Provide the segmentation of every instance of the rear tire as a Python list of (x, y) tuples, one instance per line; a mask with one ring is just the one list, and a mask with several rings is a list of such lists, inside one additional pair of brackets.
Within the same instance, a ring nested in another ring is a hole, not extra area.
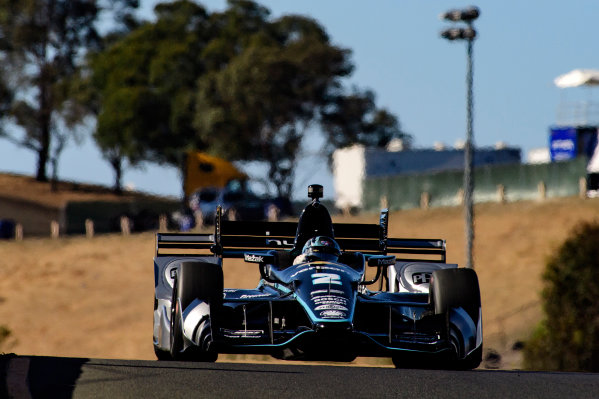
[[(434, 307), (435, 314), (444, 314), (448, 316), (450, 309), (461, 307), (466, 311), (475, 323), (478, 321), (481, 307), (480, 290), (477, 276), (475, 271), (471, 269), (461, 268), (447, 269), (435, 270), (433, 273), (430, 286), (430, 299)], [(479, 366), (482, 360), (482, 344), (467, 356), (462, 358), (463, 354), (459, 355), (462, 350), (459, 343), (452, 341), (455, 351), (455, 358), (451, 357), (445, 361), (449, 369), (473, 369)], [(448, 340), (452, 335), (447, 331)]]
[[(202, 347), (194, 347), (184, 353), (184, 342), (181, 321), (181, 316), (186, 307), (196, 299), (206, 302), (210, 305), (210, 322), (214, 321), (214, 316), (218, 314), (223, 300), (223, 273), (220, 265), (211, 263), (187, 261), (181, 263), (174, 283), (171, 310), (171, 344), (170, 353), (173, 359), (178, 360), (186, 359), (191, 357), (195, 360), (211, 362), (216, 361), (218, 354), (207, 350)], [(212, 338), (211, 330), (206, 338), (209, 342)]]

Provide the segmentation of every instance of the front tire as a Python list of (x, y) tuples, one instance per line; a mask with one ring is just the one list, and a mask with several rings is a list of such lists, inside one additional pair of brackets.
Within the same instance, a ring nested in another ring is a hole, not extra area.
[(180, 301), (178, 293), (178, 280), (176, 277), (174, 281), (171, 309), (170, 339), (170, 357), (174, 360), (183, 360), (183, 338), (181, 322), (181, 318)]
[[(170, 353), (173, 359), (178, 360), (190, 359), (201, 361), (212, 362), (216, 361), (218, 354), (208, 350), (208, 346), (212, 340), (212, 324), (222, 305), (223, 297), (223, 275), (221, 265), (203, 262), (188, 261), (181, 263), (175, 279), (171, 307), (171, 342)], [(205, 331), (201, 331), (203, 339), (200, 346), (196, 346), (186, 349), (183, 334), (182, 317), (183, 311), (196, 299), (208, 303), (210, 307), (210, 316), (205, 325)]]
[(172, 360), (172, 357), (169, 351), (165, 351), (154, 345), (154, 350), (157, 360), (164, 361), (168, 361)]
[[(457, 268), (436, 270), (433, 273), (430, 286), (430, 300), (433, 305), (435, 314), (446, 316), (447, 324), (447, 336), (455, 353), (443, 362), (451, 369), (473, 369), (479, 366), (482, 361), (482, 343), (467, 355), (462, 337), (462, 331), (452, 330), (449, 322), (451, 309), (461, 308), (465, 310), (478, 329), (481, 308), (480, 289), (476, 273), (473, 269)], [(474, 332), (478, 334), (479, 330)]]

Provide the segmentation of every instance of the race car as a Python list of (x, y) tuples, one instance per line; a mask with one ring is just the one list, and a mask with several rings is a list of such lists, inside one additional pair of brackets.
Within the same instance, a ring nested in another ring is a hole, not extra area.
[[(268, 354), (280, 359), (303, 360), (351, 361), (360, 356), (390, 357), (396, 367), (471, 369), (478, 367), (482, 358), (482, 314), (478, 279), (474, 270), (446, 263), (446, 242), (441, 239), (410, 239), (388, 238), (388, 210), (382, 210), (378, 224), (333, 223), (328, 210), (318, 201), (323, 195), (322, 185), (311, 185), (308, 190), (311, 201), (304, 209), (297, 222), (256, 222), (223, 220), (221, 209), (217, 210), (214, 234), (157, 233), (156, 239), (153, 344), (158, 360), (179, 360), (216, 361), (218, 354)], [(259, 269), (260, 279), (255, 289), (223, 288), (226, 258), (239, 258)]]

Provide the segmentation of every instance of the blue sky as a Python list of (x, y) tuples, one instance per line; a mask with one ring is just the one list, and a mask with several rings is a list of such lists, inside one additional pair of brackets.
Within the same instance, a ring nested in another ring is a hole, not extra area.
[[(524, 160), (529, 149), (547, 146), (548, 127), (555, 122), (556, 108), (564, 98), (570, 100), (598, 97), (594, 89), (557, 89), (552, 82), (555, 77), (576, 68), (599, 68), (599, 46), (596, 19), (599, 15), (599, 2), (595, 0), (560, 1), (556, 0), (500, 1), (485, 0), (476, 2), (429, 0), (267, 0), (259, 2), (271, 10), (273, 17), (291, 13), (311, 16), (324, 26), (334, 44), (351, 49), (356, 70), (346, 84), (371, 89), (377, 94), (377, 102), (397, 115), (404, 130), (413, 136), (417, 147), (430, 147), (437, 141), (450, 146), (464, 137), (466, 128), (465, 100), (466, 45), (462, 42), (449, 42), (439, 37), (439, 32), (450, 24), (440, 20), (438, 16), (443, 11), (475, 4), (481, 9), (481, 15), (474, 25), (479, 34), (474, 46), (474, 135), (476, 146), (488, 146), (500, 141), (521, 148)], [(59, 175), (62, 179), (111, 184), (112, 172), (89, 138), (81, 145), (70, 144), (60, 158)], [(180, 189), (177, 172), (169, 167), (149, 166), (142, 170), (127, 170), (123, 182), (133, 184), (137, 189), (167, 195), (179, 195)], [(0, 140), (0, 171), (33, 174), (36, 160), (34, 152), (16, 148), (4, 140)], [(323, 161), (317, 162), (312, 158), (297, 175), (297, 197), (303, 198), (306, 183), (331, 183)], [(227, 2), (223, 0), (201, 1), (211, 11), (223, 9)], [(141, 0), (144, 15), (151, 18), (154, 1)]]

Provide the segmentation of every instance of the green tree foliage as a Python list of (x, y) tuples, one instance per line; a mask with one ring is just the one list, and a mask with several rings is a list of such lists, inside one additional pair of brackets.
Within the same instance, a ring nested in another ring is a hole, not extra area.
[[(116, 9), (120, 18), (126, 21), (126, 10), (137, 5), (137, 0), (96, 1), (82, 0), (0, 0), (0, 51), (7, 77), (5, 81), (11, 81), (15, 95), (11, 105), (10, 112), (14, 122), (24, 130), (22, 135), (3, 132), (5, 137), (18, 144), (37, 152), (38, 158), (36, 178), (42, 181), (47, 180), (46, 168), (53, 139), (56, 146), (53, 156), (57, 157), (66, 140), (64, 135), (60, 136), (57, 126), (67, 127), (71, 124), (79, 122), (84, 115), (75, 116), (74, 109), (69, 107), (69, 100), (72, 93), (67, 89), (72, 87), (68, 82), (75, 72), (83, 52), (99, 45), (100, 39), (95, 24), (102, 10)], [(67, 119), (65, 113), (70, 114)]]
[[(108, 160), (126, 159), (131, 165), (146, 160), (180, 166), (184, 149), (201, 149), (232, 160), (262, 161), (269, 166), (268, 178), (281, 196), (290, 196), (294, 170), (304, 134), (311, 126), (322, 125), (324, 132), (334, 138), (327, 150), (329, 154), (336, 146), (360, 142), (372, 145), (383, 145), (392, 137), (402, 135), (395, 117), (386, 111), (377, 109), (372, 92), (354, 92), (347, 96), (341, 82), (353, 72), (349, 50), (332, 45), (323, 27), (308, 17), (292, 15), (271, 19), (268, 9), (250, 0), (229, 0), (227, 10), (210, 14), (201, 6), (189, 0), (181, 0), (156, 5), (156, 22), (143, 24), (91, 59), (92, 82), (99, 100), (96, 140)], [(354, 101), (362, 101), (359, 107), (351, 108)]]
[(321, 122), (328, 139), (328, 154), (332, 153), (334, 149), (355, 144), (360, 144), (373, 147), (385, 147), (393, 138), (402, 138), (408, 145), (412, 138), (401, 130), (397, 118), (387, 110), (378, 108), (376, 106), (374, 93), (368, 90), (362, 91), (354, 88), (352, 93), (333, 97), (331, 103), (321, 111)]
[[(328, 154), (340, 146), (359, 142), (382, 145), (392, 137), (402, 135), (395, 117), (375, 107), (372, 92), (345, 94), (342, 85), (342, 80), (350, 75), (353, 70), (349, 50), (332, 45), (323, 27), (308, 17), (291, 15), (275, 20), (268, 19), (268, 13), (254, 3), (246, 1), (229, 1), (230, 8), (214, 18), (224, 22), (218, 24), (221, 28), (206, 53), (218, 61), (219, 68), (200, 77), (195, 123), (200, 139), (215, 153), (231, 159), (264, 161), (269, 166), (268, 177), (280, 196), (289, 197), (292, 189), (294, 171), (302, 141), (308, 128), (320, 124), (329, 138), (326, 150)], [(233, 30), (237, 25), (226, 24), (226, 21), (246, 21), (241, 29)]]
[[(347, 58), (348, 51), (330, 45), (324, 31), (316, 22), (305, 17), (288, 16), (271, 23), (263, 22), (263, 26), (248, 39), (241, 33), (238, 39), (243, 50), (230, 60), (226, 67), (201, 77), (195, 121), (201, 139), (217, 154), (233, 159), (265, 161), (269, 166), (268, 178), (277, 189), (280, 196), (289, 196), (297, 154), (305, 131), (318, 116), (317, 111), (327, 104), (329, 92), (339, 86), (339, 78), (347, 76), (353, 69)], [(230, 13), (238, 12), (234, 8)]]
[(157, 17), (156, 23), (145, 23), (116, 40), (103, 51), (95, 54), (89, 58), (88, 66), (91, 71), (90, 92), (97, 98), (97, 129), (93, 137), (104, 156), (111, 164), (115, 172), (115, 189), (120, 192), (122, 168), (125, 161), (134, 166), (143, 161), (165, 162), (179, 166), (181, 150), (193, 142), (195, 133), (191, 126), (191, 118), (195, 99), (194, 90), (196, 78), (204, 72), (201, 53), (206, 41), (208, 16), (204, 8), (189, 1), (179, 1), (172, 3), (159, 4), (155, 9)]
[(525, 367), (532, 369), (599, 372), (599, 300), (599, 227), (599, 222), (584, 222), (576, 227), (571, 234), (552, 257), (548, 261), (543, 277), (545, 284), (543, 292), (545, 318), (525, 347)]

